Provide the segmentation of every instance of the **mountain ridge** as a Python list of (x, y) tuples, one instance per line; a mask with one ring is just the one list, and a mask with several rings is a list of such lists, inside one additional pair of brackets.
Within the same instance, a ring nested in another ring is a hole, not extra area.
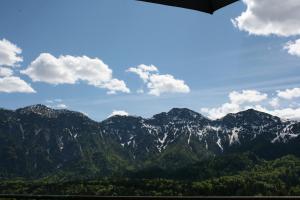
[(162, 112), (157, 114), (155, 114), (151, 117), (147, 118), (137, 115), (130, 115), (130, 114), (126, 116), (119, 115), (115, 115), (108, 117), (105, 119), (98, 121), (91, 118), (87, 115), (79, 111), (70, 110), (65, 108), (61, 109), (57, 108), (53, 108), (49, 106), (42, 104), (33, 104), (31, 105), (15, 109), (9, 109), (2, 107), (0, 107), (0, 111), (6, 111), (23, 112), (30, 111), (38, 113), (38, 110), (54, 111), (63, 113), (64, 112), (68, 112), (77, 113), (87, 117), (91, 120), (100, 123), (112, 117), (118, 116), (121, 117), (133, 117), (138, 118), (149, 119), (153, 118), (158, 115), (167, 115), (179, 113), (189, 113), (191, 116), (194, 115), (198, 116), (202, 118), (207, 119), (211, 121), (215, 121), (223, 119), (230, 116), (238, 116), (244, 113), (259, 113), (277, 118), (278, 118), (283, 121), (294, 121), (298, 122), (297, 120), (283, 119), (279, 118), (281, 117), (276, 116), (260, 111), (251, 108), (240, 111), (236, 113), (229, 113), (222, 117), (214, 120), (209, 118), (202, 114), (188, 108), (182, 107), (175, 107), (166, 112)]
[(234, 114), (229, 114), (223, 118), (216, 120), (211, 120), (196, 112), (185, 108), (174, 108), (169, 111), (157, 114), (150, 118), (144, 118), (136, 116), (112, 116), (98, 123), (81, 113), (64, 109), (55, 109), (39, 104), (13, 110), (6, 110), (0, 109), (0, 160), (0, 177), (13, 176), (30, 177), (34, 176), (41, 177), (61, 171), (67, 171), (71, 173), (78, 173), (103, 176), (118, 173), (123, 171), (140, 169), (157, 166), (164, 169), (181, 168), (188, 164), (199, 162), (216, 156), (233, 153), (252, 152), (257, 155), (265, 157), (276, 157), (288, 154), (300, 154), (297, 146), (300, 142), (300, 123), (295, 121), (284, 121), (277, 117), (251, 109)]

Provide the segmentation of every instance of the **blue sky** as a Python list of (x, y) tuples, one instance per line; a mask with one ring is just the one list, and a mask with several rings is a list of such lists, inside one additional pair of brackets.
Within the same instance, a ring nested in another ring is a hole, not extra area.
[[(23, 62), (18, 63), (19, 67), (12, 67), (15, 76), (20, 78), (30, 85), (36, 92), (32, 93), (14, 92), (0, 92), (0, 106), (9, 109), (14, 109), (25, 106), (40, 103), (55, 107), (59, 104), (63, 104), (69, 109), (83, 112), (89, 115), (92, 119), (103, 120), (113, 112), (121, 110), (133, 115), (148, 117), (160, 112), (167, 111), (173, 107), (186, 107), (209, 115), (213, 113), (211, 109), (218, 109), (227, 102), (232, 103), (236, 101), (227, 96), (234, 91), (239, 95), (251, 95), (246, 91), (259, 92), (253, 94), (259, 96), (267, 94), (267, 98), (245, 102), (250, 105), (270, 111), (289, 109), (297, 110), (299, 101), (297, 94), (290, 98), (282, 98), (282, 104), (275, 109), (268, 102), (278, 97), (279, 90), (283, 92), (295, 89), (299, 86), (300, 70), (299, 56), (293, 55), (283, 48), (286, 43), (298, 39), (297, 34), (291, 34), (284, 36), (274, 33), (267, 34), (255, 33), (234, 26), (231, 19), (236, 19), (241, 13), (247, 9), (247, 4), (242, 2), (231, 5), (211, 15), (189, 10), (138, 2), (133, 0), (53, 0), (49, 1), (29, 0), (25, 1), (9, 0), (1, 0), (0, 5), (0, 40), (5, 39), (22, 49)], [(34, 81), (28, 74), (20, 73), (43, 53), (47, 53), (58, 59), (60, 55), (77, 57), (86, 56), (91, 59), (96, 58), (102, 61), (112, 70), (113, 78), (124, 81), (131, 93), (121, 92), (114, 94), (107, 94), (107, 89), (96, 87), (83, 81), (78, 80), (74, 83), (58, 84), (51, 84), (41, 81)], [(166, 91), (157, 95), (151, 95), (146, 83), (136, 74), (126, 71), (130, 66), (135, 68), (142, 64), (149, 66), (154, 65), (159, 71), (160, 75), (170, 74), (175, 80), (183, 80), (189, 91), (170, 92)], [(142, 89), (144, 93), (135, 92)]]

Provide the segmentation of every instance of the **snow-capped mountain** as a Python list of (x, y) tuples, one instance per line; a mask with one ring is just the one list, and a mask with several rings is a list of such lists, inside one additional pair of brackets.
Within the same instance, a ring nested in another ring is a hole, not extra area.
[(211, 120), (194, 111), (187, 109), (174, 108), (168, 112), (164, 112), (147, 119), (131, 116), (113, 116), (101, 122), (96, 122), (81, 113), (65, 110), (55, 110), (42, 105), (34, 105), (13, 111), (0, 109), (0, 177), (15, 175), (20, 176), (34, 176), (39, 177), (59, 171), (79, 171), (89, 174), (94, 173), (103, 175), (125, 170), (157, 165), (163, 168), (175, 168), (222, 154), (250, 151), (265, 157), (274, 157), (286, 154), (300, 154), (297, 146), (300, 142), (300, 123), (293, 121), (284, 121), (277, 117), (250, 109), (236, 114), (230, 114), (219, 120)]

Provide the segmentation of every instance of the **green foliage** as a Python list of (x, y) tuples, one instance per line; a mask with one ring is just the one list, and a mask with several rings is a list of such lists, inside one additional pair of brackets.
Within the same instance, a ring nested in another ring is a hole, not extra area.
[[(79, 176), (71, 180), (72, 175), (65, 175), (70, 177), (65, 178), (64, 174), (31, 181), (21, 179), (5, 181), (0, 181), (0, 191), (3, 193), (26, 194), (51, 194), (110, 195), (141, 195), (164, 196), (199, 195), (254, 195), (258, 196), (263, 195), (300, 195), (300, 159), (293, 156), (287, 156), (271, 161), (265, 161), (254, 158), (249, 155), (232, 155), (233, 160), (227, 157), (227, 162), (224, 156), (221, 160), (216, 159), (208, 163), (206, 167), (211, 167), (211, 178), (204, 175), (200, 176), (201, 172), (197, 171), (200, 179), (189, 180), (187, 179), (170, 179), (154, 178), (150, 179), (138, 178), (118, 178), (116, 177), (96, 179), (97, 178), (89, 179)], [(224, 167), (224, 173), (219, 172), (222, 167)], [(203, 163), (198, 163), (199, 170)], [(240, 161), (235, 160), (239, 157)], [(230, 166), (229, 162), (233, 162)], [(207, 174), (207, 171), (202, 172)]]
[(202, 193), (218, 195), (296, 195), (298, 186), (300, 183), (300, 159), (292, 156), (287, 156), (273, 161), (264, 162), (260, 165), (256, 165), (253, 169), (241, 172), (236, 175), (230, 176), (224, 176), (196, 183), (194, 183), (193, 188), (196, 194)]
[(221, 156), (212, 157), (196, 163), (194, 164), (185, 165), (184, 167), (178, 168), (170, 167), (165, 169), (157, 167), (157, 166), (145, 168), (141, 170), (134, 171), (130, 173), (130, 177), (135, 178), (165, 178), (169, 179), (190, 180), (188, 181), (195, 180), (204, 180), (210, 178), (223, 176), (228, 175), (233, 175), (240, 171), (247, 170), (262, 162), (258, 157), (251, 153), (245, 153), (241, 154), (233, 154)]

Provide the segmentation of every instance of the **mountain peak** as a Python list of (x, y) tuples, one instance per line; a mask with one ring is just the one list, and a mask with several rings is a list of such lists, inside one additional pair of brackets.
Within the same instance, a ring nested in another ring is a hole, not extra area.
[(173, 108), (166, 114), (171, 115), (186, 115), (195, 116), (195, 117), (200, 115), (200, 114), (196, 112), (186, 108)]
[(168, 113), (164, 112), (153, 116), (153, 118), (165, 118), (171, 120), (184, 120), (207, 119), (199, 113), (196, 112), (186, 108), (172, 108)]
[(230, 122), (234, 121), (236, 122), (239, 121), (247, 121), (253, 123), (262, 123), (275, 122), (279, 122), (281, 121), (279, 117), (273, 116), (267, 113), (261, 112), (251, 108), (237, 113), (231, 113), (227, 115), (220, 120), (225, 121), (232, 123)]
[(267, 113), (256, 110), (252, 108), (249, 109), (245, 110), (238, 113), (236, 113), (236, 115), (241, 116), (247, 116), (258, 117), (273, 118), (276, 116), (273, 116)]
[(27, 106), (26, 107), (18, 109), (18, 110), (27, 111), (39, 112), (40, 111), (50, 110), (51, 108), (48, 107), (42, 104), (37, 104), (33, 105)]
[(130, 115), (126, 116), (124, 115), (114, 115), (110, 117), (109, 117), (101, 122), (102, 123), (109, 123), (109, 124), (113, 123), (117, 123), (124, 122), (122, 123), (129, 122), (137, 122), (142, 120), (142, 117)]
[(52, 117), (55, 115), (56, 111), (53, 109), (41, 104), (35, 104), (37, 105), (33, 105), (18, 109), (16, 111), (21, 114), (33, 114), (31, 113), (37, 114), (43, 116)]
[(46, 106), (42, 104), (36, 104), (34, 105), (28, 106), (23, 108), (17, 109), (16, 112), (21, 114), (24, 115), (28, 115), (32, 114), (39, 115), (43, 117), (52, 118), (56, 118), (61, 115), (64, 115), (65, 117), (72, 116), (76, 116), (82, 118), (89, 119), (87, 116), (82, 113), (69, 110), (65, 109), (54, 109)]

